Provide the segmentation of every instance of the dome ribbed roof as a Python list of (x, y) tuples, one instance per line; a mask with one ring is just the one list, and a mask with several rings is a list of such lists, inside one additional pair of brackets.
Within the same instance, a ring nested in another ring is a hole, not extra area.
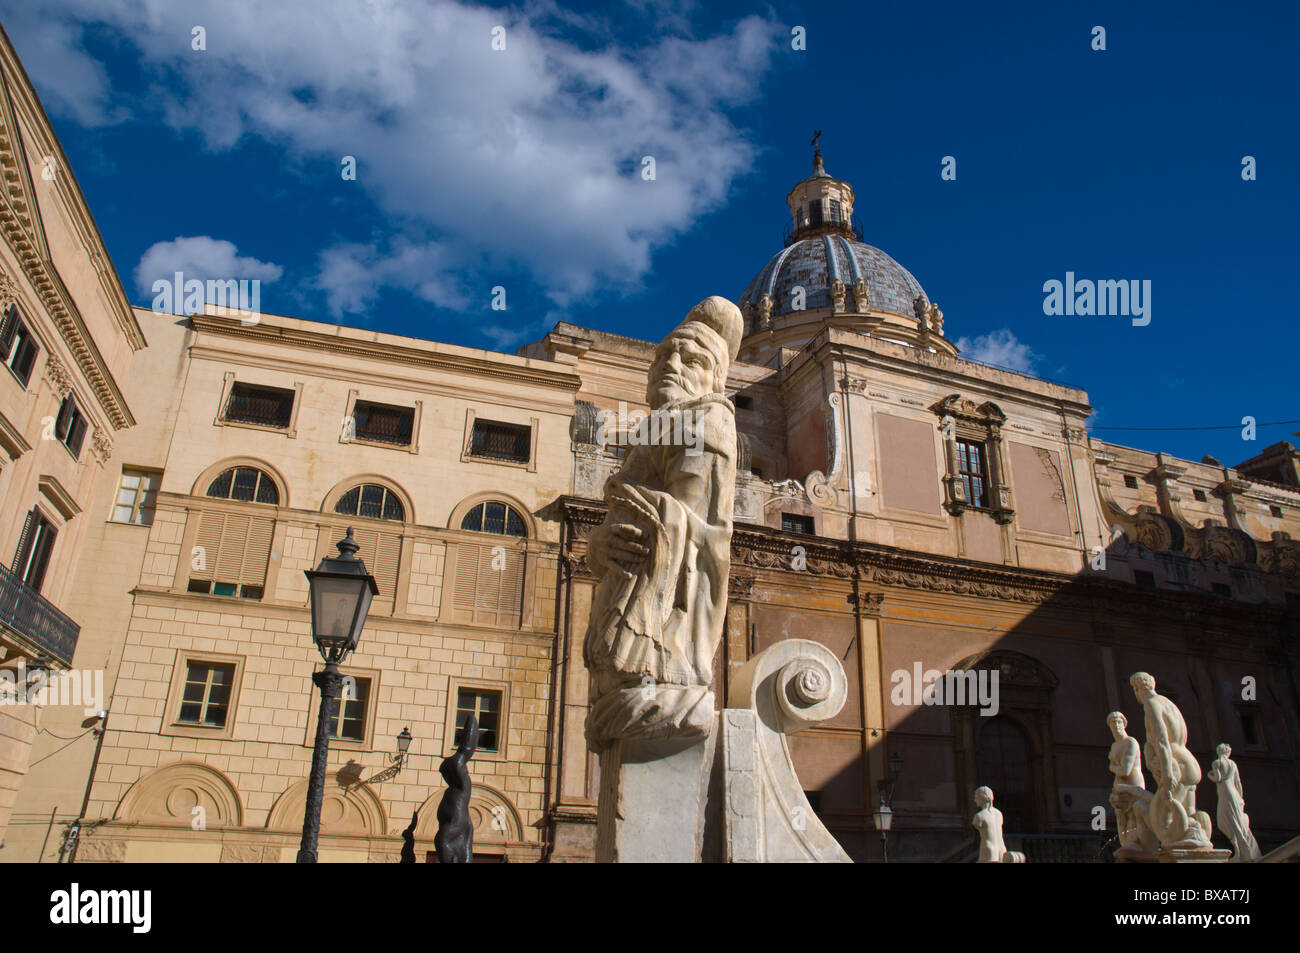
[(792, 313), (792, 289), (799, 284), (805, 289), (804, 310), (812, 310), (831, 306), (830, 283), (837, 276), (849, 291), (860, 276), (868, 282), (870, 309), (892, 312), (909, 317), (914, 317), (914, 299), (919, 295), (930, 301), (915, 277), (889, 255), (875, 247), (837, 235), (823, 235), (796, 241), (772, 258), (745, 289), (738, 302), (742, 309), (749, 305), (756, 306), (764, 293), (769, 294), (773, 301), (772, 319)]

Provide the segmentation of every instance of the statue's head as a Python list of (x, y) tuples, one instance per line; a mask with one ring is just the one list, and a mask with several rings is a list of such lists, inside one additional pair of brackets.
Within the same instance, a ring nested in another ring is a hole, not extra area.
[(1117, 737), (1125, 731), (1127, 726), (1127, 718), (1121, 711), (1111, 711), (1107, 717), (1107, 724)]
[(981, 810), (985, 808), (989, 807), (993, 804), (994, 796), (992, 790), (987, 786), (981, 786), (974, 791), (974, 800), (976, 804)]
[(1155, 679), (1146, 672), (1137, 672), (1130, 677), (1130, 684), (1138, 700), (1144, 702), (1155, 695)]
[(1216, 748), (1216, 753), (1219, 757), (1224, 758), (1230, 757), (1231, 749), (1227, 743), (1220, 743)]
[(696, 305), (677, 328), (658, 345), (649, 374), (647, 402), (656, 410), (666, 404), (724, 391), (730, 363), (737, 354), (743, 329), (743, 319), (738, 308), (724, 297), (712, 296)]

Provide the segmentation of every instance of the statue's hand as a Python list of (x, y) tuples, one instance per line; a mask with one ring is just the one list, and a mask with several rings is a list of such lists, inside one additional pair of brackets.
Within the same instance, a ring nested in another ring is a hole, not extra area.
[(645, 530), (630, 523), (619, 523), (610, 525), (603, 540), (606, 556), (626, 570), (633, 573), (639, 572), (649, 554), (649, 548), (646, 542), (648, 535)]

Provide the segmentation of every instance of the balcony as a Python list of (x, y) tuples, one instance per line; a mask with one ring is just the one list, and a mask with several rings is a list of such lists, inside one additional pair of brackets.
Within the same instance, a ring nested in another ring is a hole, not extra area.
[(66, 666), (71, 665), (79, 634), (79, 626), (36, 591), (27, 586), (5, 566), (0, 565), (0, 629), (9, 630), (16, 634), (16, 640), (22, 649), (47, 657)]

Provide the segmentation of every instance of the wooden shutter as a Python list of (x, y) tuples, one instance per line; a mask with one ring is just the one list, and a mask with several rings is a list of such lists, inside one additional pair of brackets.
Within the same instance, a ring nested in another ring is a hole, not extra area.
[(194, 544), (205, 549), (205, 564), (203, 569), (191, 569), (191, 578), (262, 586), (265, 581), (274, 523), (271, 519), (232, 514), (205, 512), (200, 515), (200, 522)]
[[(459, 543), (455, 587), (455, 618), (459, 621), (469, 621), (508, 628), (518, 628), (522, 603), (524, 554), (502, 542), (490, 544)], [(493, 569), (494, 550), (495, 546), (505, 546), (505, 561), (502, 569)]]
[(397, 533), (387, 533), (372, 529), (354, 529), (354, 539), (360, 548), (356, 555), (365, 563), (368, 572), (374, 577), (379, 593), (375, 598), (373, 606), (392, 612), (397, 587), (402, 537)]
[(7, 360), (9, 356), (16, 334), (18, 319), (18, 313), (16, 305), (11, 305), (0, 319), (0, 360)]
[(25, 576), (26, 564), (30, 556), (30, 550), (32, 543), (32, 538), (38, 515), (38, 509), (34, 508), (28, 512), (20, 537), (13, 561), (12, 572), (21, 579)]

